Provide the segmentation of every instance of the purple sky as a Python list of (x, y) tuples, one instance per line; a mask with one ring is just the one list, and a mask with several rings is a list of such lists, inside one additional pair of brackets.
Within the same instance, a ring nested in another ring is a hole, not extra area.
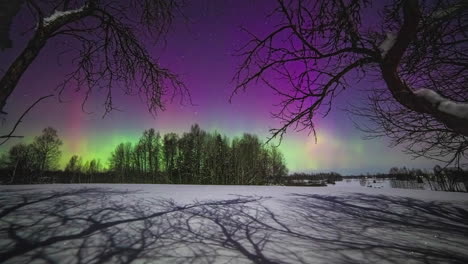
[[(17, 134), (25, 135), (28, 142), (46, 126), (55, 126), (64, 142), (63, 151), (63, 163), (73, 154), (82, 155), (86, 158), (99, 158), (106, 162), (109, 154), (116, 144), (125, 141), (135, 142), (144, 129), (152, 127), (164, 133), (172, 131), (181, 133), (188, 130), (193, 123), (197, 123), (204, 129), (210, 131), (216, 130), (231, 137), (239, 135), (245, 132), (258, 134), (262, 139), (266, 139), (269, 128), (278, 127), (278, 121), (271, 118), (270, 113), (276, 110), (274, 105), (280, 101), (272, 91), (262, 85), (253, 85), (244, 93), (236, 95), (230, 105), (228, 101), (235, 84), (231, 81), (240, 59), (232, 54), (249, 39), (247, 34), (239, 29), (241, 25), (261, 36), (270, 30), (274, 21), (264, 18), (274, 7), (275, 1), (213, 0), (188, 1), (184, 11), (189, 21), (177, 18), (169, 34), (165, 47), (149, 48), (154, 57), (161, 57), (161, 64), (179, 74), (191, 92), (193, 104), (180, 105), (177, 100), (167, 106), (167, 110), (154, 117), (148, 113), (144, 101), (139, 98), (116, 94), (115, 105), (123, 111), (113, 112), (102, 120), (104, 95), (96, 91), (85, 108), (93, 114), (81, 112), (81, 94), (69, 91), (65, 97), (66, 102), (60, 103), (54, 98), (42, 103), (24, 120)], [(360, 138), (364, 135), (355, 128), (345, 112), (335, 109), (324, 119), (317, 118), (318, 144), (305, 132), (297, 133), (290, 130), (280, 145), (290, 171), (334, 171), (345, 173), (386, 172), (391, 166), (402, 166), (424, 168), (432, 168), (436, 163), (423, 159), (413, 160), (398, 148), (390, 149), (386, 139), (365, 141)], [(60, 59), (61, 66), (57, 63), (58, 53), (63, 47), (51, 41), (24, 75), (6, 107), (9, 117), (1, 129), (6, 132), (22, 112), (41, 95), (49, 94), (73, 67), (64, 55)], [(335, 106), (344, 108), (350, 103), (359, 104), (361, 94), (357, 91), (377, 83), (363, 82), (338, 96)], [(21, 29), (14, 33), (15, 49), (1, 52), (0, 69), (4, 70), (23, 46), (28, 36), (20, 36)], [(3, 147), (3, 151), (19, 141), (12, 140)], [(24, 19), (24, 15), (16, 18), (16, 25)]]

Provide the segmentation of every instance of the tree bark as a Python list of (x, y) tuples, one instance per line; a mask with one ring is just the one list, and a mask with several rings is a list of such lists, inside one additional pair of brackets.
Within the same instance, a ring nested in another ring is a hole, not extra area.
[(24, 3), (24, 0), (17, 0), (13, 1), (9, 0), (0, 0), (0, 51), (5, 49), (12, 48), (12, 41), (10, 37), (11, 25), (14, 18), (19, 12), (21, 8)]
[(38, 31), (30, 41), (26, 47), (22, 52), (11, 65), (8, 69), (3, 77), (0, 81), (0, 112), (4, 113), (4, 109), (7, 100), (15, 88), (19, 80), (24, 73), (37, 56), (42, 48), (44, 47), (47, 41), (47, 38), (42, 32)]

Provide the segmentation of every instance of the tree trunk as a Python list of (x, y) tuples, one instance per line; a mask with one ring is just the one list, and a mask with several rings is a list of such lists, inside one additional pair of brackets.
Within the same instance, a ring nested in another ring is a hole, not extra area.
[(38, 22), (38, 28), (26, 47), (10, 66), (4, 75), (0, 80), (0, 113), (5, 113), (4, 108), (9, 97), (16, 87), (21, 77), (35, 59), (39, 53), (53, 34), (56, 31), (65, 25), (74, 22), (92, 14), (95, 5), (93, 1), (89, 1), (86, 6), (78, 10), (59, 17), (49, 22), (45, 25), (42, 20)]
[(12, 42), (10, 38), (11, 25), (14, 18), (20, 10), (25, 1), (23, 0), (17, 0), (13, 1), (9, 0), (0, 0), (0, 51), (12, 47)]
[(15, 183), (15, 178), (18, 165), (19, 164), (19, 160), (18, 159), (14, 167), (10, 181), (10, 185), (11, 184)]
[(42, 31), (38, 31), (30, 41), (26, 47), (20, 55), (16, 59), (8, 69), (3, 77), (0, 81), (0, 112), (4, 113), (4, 107), (8, 98), (11, 94), (15, 88), (18, 82), (26, 70), (34, 60), (45, 45), (47, 41), (47, 38)]
[(455, 132), (468, 137), (468, 120), (464, 118), (459, 117), (445, 113), (439, 110), (430, 102), (415, 95), (413, 91), (405, 84), (398, 74), (398, 67), (402, 57), (410, 44), (415, 39), (421, 16), (419, 5), (417, 0), (406, 0), (403, 6), (404, 22), (398, 34), (395, 44), (390, 48), (381, 65), (381, 71), (388, 88), (391, 92), (393, 97), (401, 104), (407, 108), (416, 112), (429, 114)]

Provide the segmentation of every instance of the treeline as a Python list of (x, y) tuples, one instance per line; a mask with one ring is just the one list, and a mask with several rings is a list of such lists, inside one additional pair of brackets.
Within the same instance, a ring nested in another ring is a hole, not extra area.
[(287, 170), (283, 156), (276, 147), (264, 144), (255, 135), (245, 134), (232, 140), (216, 132), (210, 133), (203, 130), (196, 124), (191, 127), (190, 131), (181, 135), (170, 133), (163, 135), (153, 129), (145, 130), (136, 144), (125, 142), (118, 144), (110, 156), (106, 170), (99, 160), (94, 160), (83, 162), (83, 158), (76, 155), (71, 157), (63, 172), (56, 171), (57, 163), (61, 154), (59, 148), (62, 144), (55, 130), (51, 128), (44, 129), (42, 136), (35, 138), (47, 137), (47, 144), (53, 146), (54, 151), (49, 152), (47, 165), (40, 169), (30, 164), (29, 156), (23, 153), (17, 156), (15, 148), (30, 148), (21, 144), (14, 146), (3, 159), (3, 171), (7, 171), (9, 175), (7, 183), (33, 183), (54, 182), (77, 183), (107, 182), (120, 183), (157, 183), (192, 184), (279, 184), (287, 174)]
[(326, 186), (326, 184), (335, 184), (336, 181), (342, 181), (344, 177), (340, 174), (335, 172), (329, 172), (327, 173), (294, 173), (286, 177), (285, 177), (283, 181), (285, 185), (303, 186)]
[(437, 191), (443, 191), (466, 192), (468, 191), (468, 171), (461, 168), (450, 167), (444, 168), (437, 165), (432, 169), (434, 170), (409, 169), (405, 167), (394, 167), (390, 169), (388, 173), (382, 174), (384, 173), (362, 175), (356, 176), (346, 176), (346, 179), (360, 179), (361, 186), (366, 186), (370, 184), (375, 183), (375, 179), (389, 179), (391, 187), (397, 188), (420, 189), (429, 189)]
[(401, 185), (401, 181), (414, 182), (422, 184), (426, 183), (430, 188), (431, 190), (444, 191), (449, 191), (464, 192), (468, 191), (468, 171), (464, 170), (460, 168), (451, 167), (443, 168), (439, 165), (435, 165), (432, 172), (424, 171), (417, 169), (398, 168), (396, 167), (390, 169), (389, 174), (390, 177), (400, 182), (393, 182), (394, 185), (399, 184)]
[(153, 129), (146, 130), (136, 144), (122, 143), (117, 146), (111, 155), (110, 164), (110, 170), (116, 172), (122, 182), (168, 183), (183, 184), (262, 184), (279, 183), (281, 179), (287, 172), (283, 156), (276, 147), (265, 145), (255, 135), (245, 134), (239, 138), (235, 137), (232, 141), (216, 132), (210, 133), (203, 130), (196, 124), (191, 127), (189, 132), (180, 136), (174, 133), (169, 133), (162, 136)]
[(59, 138), (55, 129), (47, 126), (42, 132), (42, 135), (35, 137), (32, 143), (28, 144), (20, 143), (15, 145), (9, 149), (8, 153), (3, 155), (0, 159), (1, 175), (2, 175), (1, 179), (3, 183), (16, 183), (21, 184), (37, 182), (40, 179), (46, 177), (47, 172), (57, 170), (58, 166), (58, 162), (61, 156), (60, 148), (63, 143)]

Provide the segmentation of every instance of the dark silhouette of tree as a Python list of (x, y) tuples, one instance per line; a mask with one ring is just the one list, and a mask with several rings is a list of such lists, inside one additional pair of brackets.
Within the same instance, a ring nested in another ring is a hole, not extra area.
[(233, 142), (233, 150), (236, 154), (234, 159), (237, 161), (233, 161), (237, 164), (237, 171), (234, 175), (238, 176), (238, 180), (237, 184), (263, 184), (264, 180), (260, 173), (261, 159), (260, 161), (261, 153), (261, 143), (257, 136), (245, 133), (239, 140)]
[(268, 157), (270, 158), (269, 165), (271, 168), (270, 176), (271, 178), (270, 182), (280, 184), (278, 183), (282, 183), (282, 179), (286, 174), (287, 176), (288, 172), (285, 162), (283, 154), (279, 151), (277, 147), (272, 146), (268, 156), (267, 154), (267, 159)]
[(468, 172), (464, 171), (459, 168), (443, 168), (437, 165), (433, 169), (434, 174), (430, 175), (425, 175), (428, 179), (431, 185), (431, 189), (435, 190), (450, 191), (468, 191), (467, 186), (468, 188)]
[(33, 20), (29, 22), (34, 31), (25, 47), (7, 69), (0, 81), (0, 112), (4, 113), (5, 107), (18, 82), (30, 65), (34, 62), (41, 51), (48, 43), (55, 41), (68, 44), (72, 49), (68, 55), (75, 68), (57, 88), (60, 96), (68, 86), (78, 90), (85, 90), (86, 96), (83, 106), (93, 90), (102, 89), (106, 90), (105, 114), (114, 109), (113, 98), (114, 87), (122, 86), (127, 94), (139, 94), (146, 99), (149, 111), (154, 112), (163, 108), (162, 98), (167, 95), (184, 95), (186, 90), (183, 84), (175, 74), (160, 65), (148, 52), (140, 37), (149, 35), (157, 44), (167, 32), (174, 16), (179, 10), (179, 0), (126, 0), (117, 2), (108, 0), (28, 0), (26, 1), (16, 1), (14, 5), (8, 1), (0, 1), (0, 7), (9, 7), (0, 11), (0, 50), (11, 46), (9, 35), (13, 28), (13, 17), (20, 12), (27, 12)]
[(81, 177), (80, 177), (83, 172), (83, 168), (82, 159), (81, 157), (77, 155), (73, 155), (65, 167), (64, 171), (69, 174), (70, 179), (71, 177), (71, 182), (76, 183), (74, 182), (81, 183)]
[(278, 18), (278, 22), (264, 37), (248, 31), (252, 38), (239, 53), (244, 58), (235, 77), (237, 84), (234, 93), (245, 89), (254, 82), (261, 81), (273, 89), (282, 99), (281, 106), (274, 116), (283, 122), (281, 127), (272, 130), (272, 137), (281, 136), (290, 128), (299, 130), (310, 129), (315, 134), (315, 120), (318, 115), (326, 116), (332, 108), (335, 98), (346, 88), (355, 86), (363, 78), (378, 80), (374, 87), (368, 88), (369, 102), (350, 111), (355, 114), (369, 118), (374, 126), (360, 127), (372, 136), (388, 136), (395, 145), (404, 145), (410, 154), (443, 160), (448, 163), (459, 162), (468, 149), (468, 91), (467, 87), (468, 57), (467, 49), (468, 5), (465, 1), (438, 0), (434, 1), (403, 0), (384, 5), (362, 0), (340, 1), (277, 0), (278, 5), (271, 17)]
[(229, 139), (225, 136), (222, 137), (219, 133), (218, 135), (217, 133), (215, 141), (215, 149), (216, 153), (215, 157), (217, 168), (215, 172), (216, 177), (218, 177), (218, 184), (230, 184), (230, 179), (229, 164), (231, 161), (230, 150)]
[(98, 159), (93, 159), (90, 161), (90, 165), (88, 169), (88, 172), (93, 174), (98, 172), (102, 170), (102, 165), (101, 167), (100, 160)]
[(174, 133), (164, 134), (162, 142), (158, 132), (153, 129), (145, 130), (138, 142), (133, 148), (130, 143), (117, 145), (109, 161), (110, 171), (116, 173), (118, 182), (172, 183), (185, 184), (257, 184), (280, 183), (283, 177), (287, 175), (287, 170), (283, 156), (276, 147), (265, 145), (255, 135), (245, 134), (240, 138), (232, 141), (216, 132), (208, 133), (195, 124), (191, 127), (190, 132), (184, 134), (180, 137)]
[(24, 3), (24, 0), (13, 1), (5, 0), (0, 0), (0, 51), (12, 47), (12, 42), (10, 36), (10, 28), (14, 17), (19, 11), (21, 7)]
[(68, 172), (81, 172), (82, 168), (82, 158), (77, 155), (73, 155), (70, 159), (65, 168), (65, 171)]
[(8, 133), (4, 135), (0, 136), (0, 139), (2, 139), (1, 143), (0, 141), (0, 146), (6, 143), (9, 139), (14, 138), (23, 138), (23, 136), (14, 135), (15, 130), (17, 129), (19, 125), (22, 121), (25, 116), (41, 101), (53, 96), (52, 94), (50, 95), (43, 96), (39, 98), (23, 112), (16, 122), (13, 126), (9, 133)]
[(121, 144), (117, 145), (115, 149), (111, 154), (110, 161), (110, 170), (116, 171), (120, 177), (120, 182), (132, 182), (131, 175), (133, 168), (133, 155), (131, 143)]
[(205, 131), (200, 128), (198, 124), (191, 125), (190, 133), (188, 135), (190, 139), (193, 143), (193, 149), (191, 150), (192, 154), (191, 156), (192, 160), (191, 171), (192, 173), (191, 178), (196, 182), (203, 182), (202, 168), (203, 166), (203, 155), (206, 154), (205, 150), (207, 134)]
[(36, 137), (31, 145), (34, 161), (39, 171), (42, 172), (49, 170), (57, 169), (59, 159), (61, 154), (60, 147), (63, 143), (59, 138), (55, 129), (51, 127), (47, 127), (42, 131), (42, 135)]
[(109, 168), (105, 168), (99, 159), (86, 160), (78, 155), (72, 155), (62, 171), (57, 170), (57, 162), (60, 155), (60, 147), (62, 143), (53, 128), (46, 128), (41, 136), (36, 137), (34, 142), (29, 145), (19, 144), (12, 147), (1, 163), (0, 172), (4, 169), (8, 174), (8, 178), (0, 177), (0, 181), (8, 183), (43, 183), (47, 182), (82, 183), (162, 183), (185, 184), (280, 184), (288, 172), (282, 155), (277, 148), (261, 142), (256, 135), (245, 134), (240, 138), (230, 139), (216, 132), (210, 133), (205, 131), (196, 124), (189, 131), (180, 136), (174, 133), (169, 133), (162, 136), (153, 129), (145, 130), (135, 145), (128, 142), (118, 144), (110, 154), (108, 162)]
[(157, 177), (160, 176), (160, 161), (161, 153), (160, 155), (161, 149), (161, 138), (159, 132), (157, 134), (154, 129), (144, 130), (142, 137), (141, 137), (138, 145), (142, 152), (141, 154), (143, 162), (143, 167), (142, 169), (144, 173), (150, 175), (151, 179), (148, 180), (154, 183), (158, 181)]
[(11, 168), (11, 174), (10, 183), (15, 183), (28, 182), (28, 179), (18, 179), (17, 175), (20, 175), (21, 178), (28, 174), (31, 178), (31, 174), (34, 168), (33, 160), (34, 156), (33, 154), (33, 150), (30, 145), (26, 145), (21, 143), (10, 148), (8, 155), (7, 161), (5, 165)]
[(55, 129), (51, 127), (48, 127), (43, 130), (41, 135), (35, 137), (32, 143), (27, 145), (22, 143), (12, 146), (9, 150), (5, 158), (5, 162), (3, 165), (9, 170), (9, 179), (6, 183), (34, 183), (40, 181), (44, 173), (44, 172), (58, 169), (58, 162), (61, 156), (60, 148), (62, 144), (62, 142), (59, 138)]
[(228, 166), (230, 161), (229, 152), (229, 140), (225, 137), (223, 138), (219, 133), (215, 132), (216, 133), (209, 133), (205, 140), (205, 153), (203, 161), (203, 168), (202, 175), (204, 175), (204, 179), (203, 182), (207, 182), (215, 184), (229, 184), (229, 168)]
[(196, 167), (196, 163), (194, 155), (194, 147), (195, 149), (193, 135), (190, 133), (184, 133), (178, 142), (179, 153), (178, 157), (177, 164), (179, 175), (180, 182), (192, 183), (194, 176), (195, 172), (194, 171), (194, 167)]
[(140, 177), (144, 172), (145, 162), (146, 162), (144, 154), (144, 145), (143, 145), (140, 140), (134, 147), (133, 154), (134, 169), (137, 176)]
[(169, 180), (169, 182), (174, 183), (180, 183), (176, 177), (176, 163), (178, 152), (178, 148), (177, 146), (179, 138), (177, 134), (173, 133), (169, 133), (164, 135), (163, 140), (163, 151), (162, 151), (164, 163), (164, 167), (166, 171), (166, 174)]

